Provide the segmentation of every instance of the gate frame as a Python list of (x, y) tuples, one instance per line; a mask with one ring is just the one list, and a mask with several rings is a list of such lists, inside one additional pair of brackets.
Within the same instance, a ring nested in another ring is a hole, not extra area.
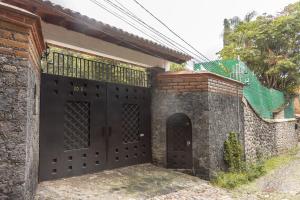
[[(134, 149), (143, 148), (143, 154), (145, 158), (141, 160), (133, 161), (131, 163), (125, 162), (118, 164), (114, 164), (108, 160), (106, 162), (106, 166), (102, 169), (112, 169), (118, 167), (128, 166), (134, 164), (143, 163), (152, 161), (151, 144), (151, 127), (150, 123), (151, 119), (151, 115), (150, 106), (151, 108), (150, 75), (149, 70), (141, 71), (94, 61), (55, 52), (52, 52), (52, 59), (48, 60), (50, 52), (43, 57), (47, 62), (43, 69), (42, 77), (51, 76), (61, 79), (67, 79), (64, 81), (68, 82), (68, 79), (80, 82), (97, 82), (105, 87), (106, 98), (105, 103), (105, 124), (102, 128), (102, 135), (106, 145), (105, 149), (106, 157), (114, 155), (108, 144), (109, 136), (111, 139), (112, 129), (112, 125), (109, 121), (108, 117), (110, 112), (108, 108), (111, 103), (109, 99), (111, 98), (109, 92), (111, 87), (130, 88), (135, 91), (142, 91), (138, 94), (134, 94), (134, 99), (129, 101), (138, 103), (140, 106), (141, 112), (145, 112), (145, 114), (140, 113), (139, 116), (147, 116), (140, 125), (144, 130), (142, 135), (147, 138), (144, 142), (148, 143), (135, 148), (140, 145), (134, 145)], [(70, 173), (70, 175), (65, 176), (65, 172), (63, 176), (54, 176), (52, 177), (57, 178), (83, 174), (87, 173), (79, 170), (75, 173)], [(39, 181), (52, 179), (52, 178), (41, 176), (43, 170), (40, 164), (39, 173)], [(43, 138), (43, 132), (41, 127), (43, 126), (43, 119), (41, 119), (40, 134), (40, 142)], [(42, 154), (44, 148), (40, 146), (40, 163), (43, 161)], [(48, 91), (41, 91), (41, 98), (40, 105), (43, 106), (43, 93)], [(84, 92), (82, 88), (78, 87), (81, 92)], [(93, 99), (89, 99), (88, 102), (92, 103)], [(61, 154), (63, 155), (65, 151), (61, 150)], [(41, 106), (41, 114), (43, 114), (43, 110)], [(85, 150), (89, 151), (90, 146)], [(74, 75), (74, 71), (76, 71), (75, 78)], [(43, 82), (40, 84), (48, 84)], [(143, 95), (138, 98), (138, 95)], [(90, 125), (92, 127), (92, 120)], [(96, 72), (98, 72), (98, 76), (97, 76)], [(70, 168), (72, 171), (73, 167)], [(112, 96), (116, 94), (111, 94)], [(80, 66), (78, 63), (79, 60)]]

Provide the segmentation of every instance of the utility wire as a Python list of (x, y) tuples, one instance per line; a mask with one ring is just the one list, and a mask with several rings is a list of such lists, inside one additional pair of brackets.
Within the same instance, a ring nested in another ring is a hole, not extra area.
[[(99, 6), (103, 9), (112, 14), (116, 17), (120, 19), (134, 28), (139, 31), (156, 41), (158, 40), (154, 38), (148, 34), (144, 32), (140, 29), (136, 27), (130, 22), (129, 22), (123, 18), (118, 14), (110, 10), (104, 6), (96, 0), (90, 0), (90, 1)], [(208, 64), (212, 63), (214, 66), (216, 63), (215, 61), (211, 61), (207, 58), (205, 56), (206, 60), (197, 56), (199, 58), (195, 58), (195, 57), (193, 58), (207, 68), (209, 68), (212, 66)], [(166, 44), (162, 42), (164, 45)], [(105, 0), (106, 2), (108, 1), (106, 0)]]
[[(160, 36), (163, 39), (172, 44), (172, 46), (176, 46), (177, 49), (179, 49), (186, 54), (193, 54), (195, 60), (197, 61), (207, 68), (211, 68), (213, 66), (219, 65), (219, 63), (215, 61), (212, 61), (195, 49), (201, 55), (198, 55), (175, 41), (170, 38), (149, 25), (142, 20), (133, 13), (121, 3), (117, 0), (114, 0), (122, 7), (120, 7), (109, 0), (103, 0), (105, 1), (115, 8), (116, 8), (123, 13), (124, 13), (132, 19), (136, 21), (140, 24), (147, 28), (149, 30)], [(189, 53), (185, 52), (188, 51)], [(173, 44), (175, 43), (176, 45)]]
[[(112, 11), (111, 11), (96, 0), (89, 0), (91, 1), (99, 6), (103, 9), (104, 9), (108, 12), (112, 14), (116, 17), (117, 17), (128, 24), (132, 26), (134, 26), (134, 25), (126, 20), (125, 20), (119, 15)], [(207, 61), (202, 58), (201, 58), (197, 56), (199, 58), (195, 58), (195, 57), (193, 58), (204, 66), (209, 67), (210, 67), (209, 64), (213, 61)], [(156, 41), (158, 40), (154, 38), (150, 36), (150, 37)], [(136, 29), (140, 31), (141, 31), (141, 30), (135, 27), (134, 28)], [(145, 34), (143, 31), (141, 32)], [(145, 35), (149, 36), (148, 34)], [(189, 53), (184, 52), (187, 54)], [(215, 64), (215, 62), (213, 62), (213, 63)], [(108, 0), (104, 0), (106, 1)]]
[[(145, 49), (131, 43), (130, 41), (123, 37), (120, 38), (124, 39), (122, 40), (129, 43), (129, 45), (135, 47), (136, 49), (140, 49), (141, 51), (146, 52), (151, 55), (152, 53), (153, 55), (153, 53)], [(102, 7), (99, 5), (100, 3), (96, 1), (97, 2), (93, 2), (93, 0), (89, 0), (93, 3), (99, 6), (103, 9), (112, 14), (114, 14), (102, 5)], [(73, 16), (64, 12), (58, 11), (61, 13), (64, 15), (74, 19), (78, 20), (78, 18), (76, 18)], [(106, 30), (102, 30), (102, 32), (108, 35), (110, 35), (110, 33), (105, 31)], [(38, 0), (33, 0), (35, 1), (40, 4), (42, 5), (40, 6), (45, 6)], [(161, 56), (156, 54), (156, 58), (157, 57), (164, 59), (166, 59)], [(131, 26), (135, 26), (133, 25), (129, 22), (127, 22), (127, 21), (123, 19), (126, 23), (130, 23)], [(81, 20), (82, 22), (86, 24), (87, 23), (83, 20)], [(147, 36), (153, 38), (155, 40), (153, 37), (149, 36)], [(140, 31), (142, 30), (137, 29)], [(201, 62), (200, 60), (197, 61)], [(206, 63), (202, 64), (205, 65), (205, 64)], [(59, 10), (55, 10), (57, 11)], [(146, 35), (148, 35), (147, 33)]]
[[(136, 45), (132, 44), (132, 42), (123, 37), (121, 37), (122, 40), (126, 42), (131, 46), (142, 51), (142, 52), (146, 52), (150, 55), (154, 54), (153, 53), (147, 50)], [(78, 20), (78, 18), (75, 17), (71, 15), (61, 11), (57, 10), (54, 11), (58, 12), (62, 13), (61, 14), (71, 18), (78, 21)], [(32, 0), (35, 1), (37, 3), (39, 3), (42, 7), (46, 8), (44, 4), (39, 0)], [(107, 32), (106, 31), (102, 29), (101, 31), (107, 35), (111, 35), (111, 33)], [(79, 19), (79, 20), (81, 21), (88, 26), (89, 26), (89, 23), (88, 23), (84, 20)], [(156, 57), (163, 59), (165, 59), (165, 58), (161, 56), (156, 54)]]
[[(105, 1), (111, 5), (113, 7), (117, 9), (141, 25), (152, 32), (157, 35), (164, 40), (165, 40), (174, 47), (178, 50), (186, 54), (193, 54), (194, 57), (195, 55), (198, 61), (198, 58), (200, 62), (203, 62), (203, 58), (202, 58), (198, 55), (170, 38), (148, 24), (138, 17), (127, 8), (121, 3), (117, 0), (114, 0), (121, 6), (116, 5), (116, 4), (109, 0), (103, 0)], [(188, 51), (189, 53), (185, 52)], [(178, 47), (179, 46), (181, 47)]]
[[(156, 38), (153, 37), (155, 36), (152, 36), (146, 33), (142, 30), (138, 28), (132, 23), (125, 19), (121, 16), (115, 12), (110, 10), (110, 9), (106, 7), (102, 4), (100, 3), (96, 0), (90, 0), (90, 1), (103, 9), (116, 17), (133, 27), (135, 29), (146, 35), (151, 38), (158, 43), (163, 45), (164, 46), (169, 46), (166, 43)], [(198, 57), (198, 59), (195, 59), (199, 62), (203, 62), (203, 59), (202, 59)], [(175, 45), (171, 43), (174, 46), (178, 49), (179, 48), (175, 46)], [(185, 52), (183, 52), (186, 54), (189, 54)]]
[(195, 48), (180, 36), (176, 33), (168, 26), (157, 17), (153, 14), (140, 3), (136, 0), (132, 0), (137, 4), (144, 10), (153, 17), (160, 23), (176, 36), (182, 41), (194, 50), (205, 58), (208, 62), (213, 62), (209, 59)]
[(118, 14), (116, 12), (112, 11), (96, 0), (90, 0), (90, 1), (103, 9), (113, 15), (129, 25), (140, 32), (146, 35), (158, 43), (164, 46), (169, 46), (167, 45), (162, 41), (145, 32), (139, 28), (138, 28), (133, 24)]
[[(158, 33), (159, 35), (159, 31), (155, 32), (157, 30), (153, 30), (153, 28), (149, 26), (149, 25), (144, 22), (139, 18), (135, 15), (129, 10), (119, 2), (117, 3), (119, 4), (123, 7), (122, 8), (117, 5), (111, 1), (109, 0), (103, 0), (112, 6), (114, 8), (115, 8), (124, 14), (132, 19), (136, 22), (140, 24), (145, 28), (148, 30), (149, 30), (157, 35)], [(168, 43), (178, 50), (181, 51), (180, 49), (173, 44), (168, 41), (167, 41)], [(150, 29), (152, 28), (152, 30)]]
[[(98, 6), (111, 14), (120, 19), (134, 28), (144, 34), (151, 38), (155, 41), (159, 43), (159, 44), (163, 44), (165, 46), (169, 46), (167, 45), (163, 42), (146, 33), (142, 30), (138, 28), (133, 24), (118, 14), (116, 12), (112, 11), (96, 0), (90, 0), (90, 1)], [(193, 58), (199, 62), (203, 63), (203, 65), (206, 65), (206, 62), (202, 59), (198, 57), (198, 60), (197, 58)]]

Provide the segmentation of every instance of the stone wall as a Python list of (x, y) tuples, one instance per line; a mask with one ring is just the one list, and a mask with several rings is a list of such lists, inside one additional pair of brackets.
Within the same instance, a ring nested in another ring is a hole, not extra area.
[(259, 117), (253, 110), (248, 103), (244, 99), (244, 127), (245, 141), (244, 145), (245, 149), (245, 156), (247, 161), (252, 162), (258, 159), (262, 158), (266, 158), (277, 155), (283, 153), (292, 148), (297, 146), (297, 134), (295, 130), (295, 120), (293, 119), (283, 120), (285, 119), (277, 120), (264, 120)]
[(43, 44), (40, 39), (42, 38), (38, 30), (39, 24), (39, 18), (32, 14), (0, 2), (0, 199), (32, 199), (37, 185), (38, 167), (38, 143), (39, 137), (38, 128), (39, 116), (38, 107), (39, 87), (40, 83), (39, 76), (39, 61), (42, 50)]
[(300, 119), (299, 118), (295, 119), (297, 120), (296, 123), (295, 127), (297, 135), (298, 135), (298, 142), (300, 142)]
[[(227, 167), (224, 161), (224, 142), (227, 138), (230, 132), (238, 133), (239, 138), (241, 143), (244, 144), (244, 112), (242, 104), (242, 100), (240, 96), (226, 95), (215, 93), (208, 93), (209, 117), (209, 147), (211, 176), (214, 176), (214, 172), (215, 172), (221, 169), (226, 171)], [(234, 90), (238, 93), (237, 89)]]
[(298, 142), (298, 136), (295, 129), (295, 125), (296, 121), (293, 119), (289, 119), (291, 120), (284, 120), (272, 122), (275, 127), (276, 132), (275, 136), (276, 146), (276, 152), (277, 154), (281, 154), (286, 152), (291, 149), (297, 146)]
[(199, 174), (203, 176), (208, 175), (209, 165), (208, 131), (209, 127), (208, 116), (208, 93), (199, 93), (188, 93), (190, 92), (178, 93), (168, 92), (155, 89), (152, 94), (152, 154), (153, 162), (158, 165), (165, 167), (167, 166), (166, 143), (166, 124), (167, 118), (173, 114), (178, 113), (183, 113), (187, 115), (190, 119), (192, 123), (192, 134), (193, 162), (196, 163), (197, 169)]
[(14, 57), (0, 54), (0, 115), (0, 142), (1, 146), (0, 153), (0, 158), (1, 162), (0, 169), (0, 197), (4, 198), (19, 199), (26, 197), (25, 199), (30, 199), (34, 191), (37, 184), (38, 164), (38, 113), (35, 108), (36, 102), (35, 94), (36, 96), (35, 85), (39, 85), (39, 80), (36, 74), (31, 70), (29, 62), (24, 59)]
[(226, 169), (223, 159), (223, 144), (227, 137), (228, 133), (232, 131), (243, 133), (243, 109), (241, 99), (241, 91), (242, 87), (240, 83), (208, 73), (190, 74), (189, 73), (181, 74), (164, 73), (157, 76), (156, 85), (153, 90), (152, 97), (152, 146), (153, 162), (161, 166), (167, 166), (166, 141), (166, 122), (168, 117), (176, 113), (184, 113), (189, 117), (192, 123), (192, 135), (193, 173), (198, 176), (207, 179), (211, 178), (217, 170)]

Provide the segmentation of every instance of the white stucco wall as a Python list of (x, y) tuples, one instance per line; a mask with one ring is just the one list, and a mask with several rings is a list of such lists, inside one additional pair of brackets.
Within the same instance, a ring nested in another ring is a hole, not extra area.
[(145, 67), (159, 67), (166, 68), (170, 63), (166, 60), (148, 55), (143, 53), (120, 46), (95, 38), (74, 31), (68, 30), (66, 28), (51, 24), (43, 22), (42, 27), (45, 40), (50, 43), (89, 53), (118, 60), (135, 64)]

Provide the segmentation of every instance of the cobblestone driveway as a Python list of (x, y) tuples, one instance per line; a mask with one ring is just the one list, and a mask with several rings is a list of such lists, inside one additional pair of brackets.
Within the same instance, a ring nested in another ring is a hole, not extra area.
[(178, 200), (227, 200), (231, 199), (228, 193), (221, 189), (213, 187), (207, 182), (196, 177), (190, 176), (179, 172), (175, 172), (170, 170), (156, 167), (150, 164), (144, 164), (113, 170), (105, 171), (98, 173), (58, 180), (54, 181), (42, 182), (39, 186), (36, 199), (59, 200), (65, 199), (68, 200), (87, 200), (140, 200), (144, 199), (159, 200), (171, 199)]
[(229, 192), (213, 186), (207, 182), (196, 177), (191, 176), (178, 172), (162, 168), (156, 167), (150, 164), (139, 165), (112, 170), (105, 171), (98, 173), (54, 181), (42, 182), (39, 186), (36, 199), (41, 200), (127, 200), (141, 200), (145, 199), (154, 200), (228, 200), (232, 199), (247, 200), (300, 200), (300, 150), (295, 159), (286, 165), (259, 179), (250, 184)]

